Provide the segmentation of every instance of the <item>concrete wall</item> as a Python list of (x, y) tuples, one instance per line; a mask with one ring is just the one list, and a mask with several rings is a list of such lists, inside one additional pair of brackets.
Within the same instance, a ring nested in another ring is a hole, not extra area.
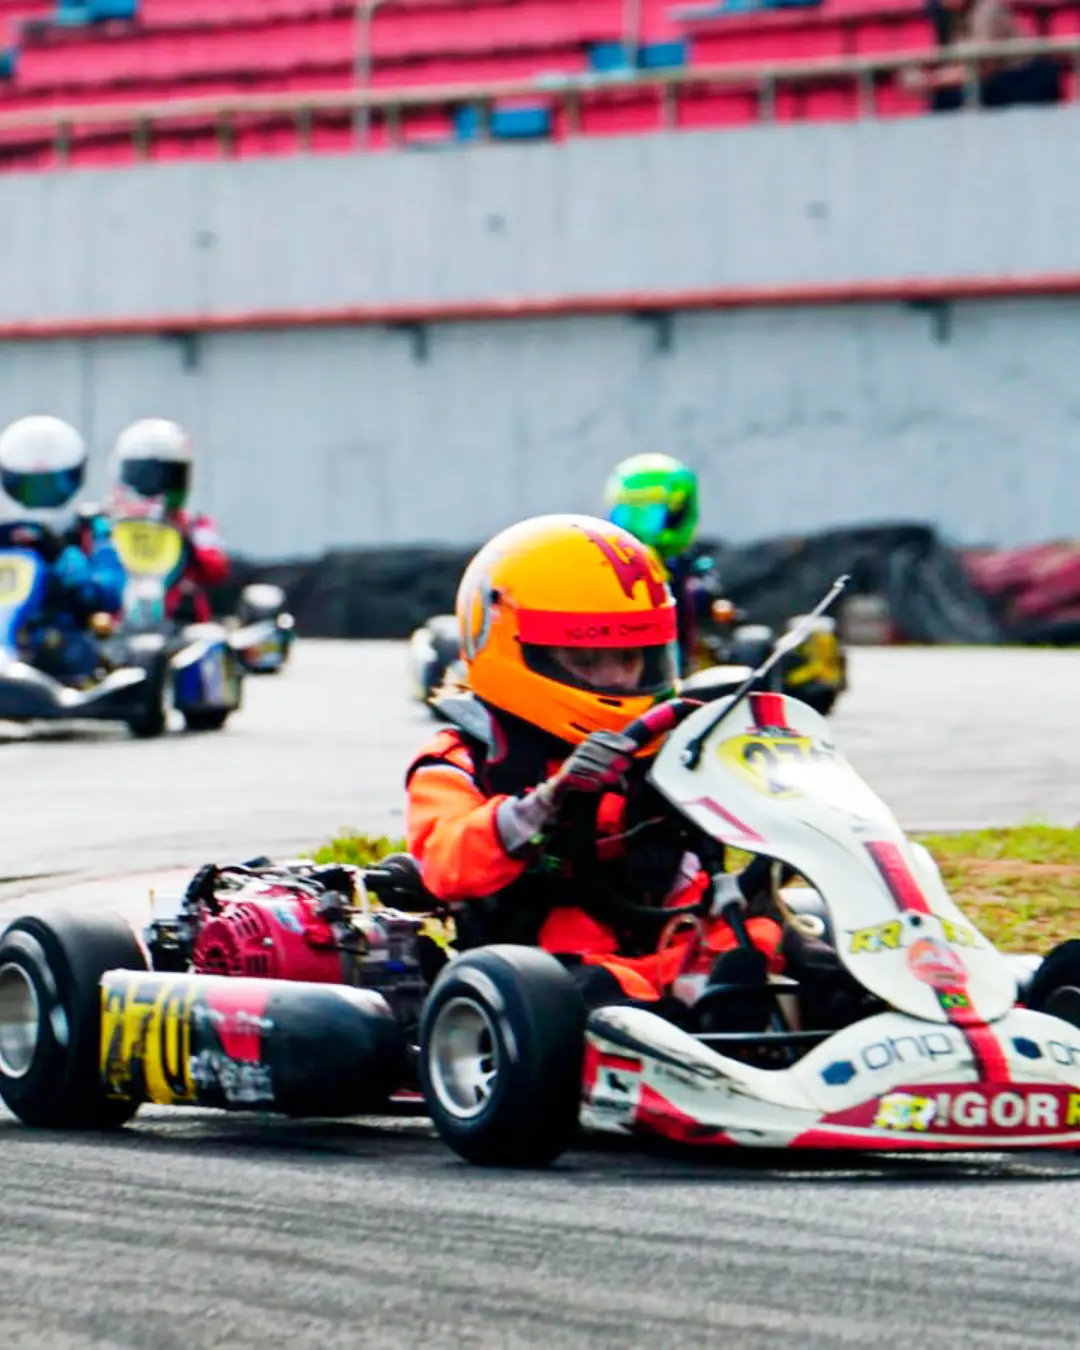
[(96, 487), (110, 440), (128, 419), (154, 412), (186, 420), (202, 449), (196, 496), (221, 519), (235, 547), (259, 557), (316, 554), (329, 545), (474, 541), (533, 511), (592, 508), (614, 458), (658, 446), (686, 457), (703, 471), (706, 530), (736, 540), (875, 519), (919, 518), (935, 522), (957, 541), (1007, 544), (1080, 534), (1080, 300), (964, 304), (939, 315), (901, 306), (691, 315), (676, 320), (665, 351), (650, 324), (624, 317), (434, 328), (424, 361), (405, 334), (365, 330), (218, 336), (202, 340), (188, 368), (176, 342), (133, 340), (3, 346), (0, 350), (0, 416), (48, 407), (81, 423), (97, 447)]
[(769, 127), (622, 138), (593, 138), (563, 144), (466, 148), (440, 155), (408, 153), (253, 160), (224, 164), (153, 164), (133, 170), (0, 175), (0, 320), (135, 314), (665, 288), (1080, 269), (1080, 108), (1073, 106), (911, 120)]

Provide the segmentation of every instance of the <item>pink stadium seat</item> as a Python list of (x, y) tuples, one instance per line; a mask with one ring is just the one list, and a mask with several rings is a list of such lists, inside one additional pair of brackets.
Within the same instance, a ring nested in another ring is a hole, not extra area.
[(859, 25), (855, 38), (856, 50), (861, 53), (877, 53), (921, 50), (934, 48), (937, 44), (932, 26), (926, 18), (915, 17), (890, 19), (876, 16)]
[(1050, 19), (1049, 34), (1056, 37), (1074, 36), (1080, 33), (1080, 5), (1079, 7), (1066, 9), (1062, 8), (1053, 13)]
[[(26, 36), (21, 43), (15, 78), (0, 87), (0, 111), (79, 103), (151, 102), (165, 98), (350, 89), (355, 86), (358, 34), (355, 0), (143, 0), (136, 22)], [(383, 90), (524, 81), (588, 71), (590, 45), (622, 41), (626, 0), (383, 0), (372, 26), (372, 87)], [(672, 16), (678, 0), (641, 0), (640, 37), (645, 42), (685, 40), (694, 66), (819, 60), (849, 54), (931, 49), (936, 43), (922, 0), (826, 0), (817, 8), (684, 21)], [(587, 134), (636, 134), (663, 126), (660, 94), (612, 90), (582, 97), (579, 126)], [(779, 121), (846, 120), (860, 114), (853, 80), (814, 81), (778, 87), (774, 112)], [(750, 87), (680, 90), (675, 121), (680, 128), (738, 126), (758, 121), (758, 92)], [(244, 156), (297, 153), (303, 146), (290, 119), (252, 118), (238, 129), (234, 154)], [(153, 156), (165, 159), (209, 158), (221, 153), (213, 128), (176, 125), (154, 131)], [(1017, 0), (1029, 32), (1067, 36), (1080, 35), (1080, 0)], [(75, 164), (130, 162), (133, 150), (127, 132), (85, 127), (72, 153)], [(0, 135), (0, 169), (46, 167), (54, 161), (47, 131)], [(450, 110), (419, 108), (404, 111), (400, 139), (409, 146), (440, 146), (454, 134)], [(316, 119), (310, 142), (314, 150), (347, 153), (357, 149), (352, 115), (344, 112)], [(878, 81), (876, 107), (881, 116), (920, 115), (926, 102), (888, 77)], [(24, 20), (48, 18), (56, 0), (0, 0), (0, 29), (11, 41)], [(383, 115), (373, 113), (367, 147), (384, 149), (392, 140)], [(570, 119), (557, 98), (550, 101), (555, 136), (570, 134)]]
[(718, 29), (695, 32), (693, 38), (694, 64), (751, 63), (779, 62), (842, 56), (845, 52), (845, 36), (842, 26), (797, 27), (788, 32), (774, 27), (757, 33), (744, 31), (728, 35)]

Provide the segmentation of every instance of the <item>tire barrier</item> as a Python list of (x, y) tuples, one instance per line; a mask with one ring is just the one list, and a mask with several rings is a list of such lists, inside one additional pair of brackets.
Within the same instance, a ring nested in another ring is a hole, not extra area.
[[(841, 572), (851, 574), (850, 595), (880, 597), (887, 608), (892, 640), (919, 643), (996, 643), (1015, 639), (1001, 619), (1002, 607), (987, 593), (970, 561), (943, 543), (930, 526), (903, 522), (826, 531), (729, 548), (719, 544), (711, 547), (727, 596), (757, 621), (781, 626), (790, 615), (808, 610)], [(300, 562), (260, 563), (238, 558), (231, 581), (214, 595), (220, 613), (231, 613), (242, 586), (258, 579), (283, 586), (300, 635), (329, 638), (404, 638), (433, 614), (452, 611), (458, 581), (474, 549), (422, 547), (330, 552), (320, 559)], [(1080, 625), (1080, 548), (1076, 554), (1076, 622)]]
[(964, 565), (975, 586), (990, 606), (1007, 639), (1017, 643), (1071, 645), (1080, 643), (1080, 541), (1065, 541), (1007, 550), (973, 550), (964, 555)]

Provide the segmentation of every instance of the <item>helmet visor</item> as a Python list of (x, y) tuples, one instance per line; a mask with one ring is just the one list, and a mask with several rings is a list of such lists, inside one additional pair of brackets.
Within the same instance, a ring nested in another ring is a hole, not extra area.
[(651, 546), (655, 545), (666, 527), (668, 515), (667, 507), (664, 502), (653, 502), (645, 504), (624, 503), (615, 506), (610, 513), (612, 523), (626, 530), (642, 542)]
[(636, 647), (586, 647), (580, 646), (552, 647), (523, 644), (522, 651), (525, 664), (537, 674), (565, 685), (612, 697), (627, 697), (647, 694), (658, 695), (673, 689), (678, 663), (676, 644)]
[(128, 459), (121, 462), (119, 474), (120, 482), (138, 495), (147, 498), (165, 497), (174, 505), (181, 504), (186, 498), (189, 483), (190, 465), (183, 461), (154, 458)]
[(7, 469), (0, 469), (0, 485), (8, 497), (28, 510), (49, 510), (64, 506), (77, 494), (82, 485), (85, 465), (81, 463), (61, 470), (29, 472), (18, 472)]

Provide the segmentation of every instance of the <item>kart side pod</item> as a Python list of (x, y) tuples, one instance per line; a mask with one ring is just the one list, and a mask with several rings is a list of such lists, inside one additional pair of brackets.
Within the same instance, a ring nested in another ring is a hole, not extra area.
[(262, 979), (113, 970), (101, 976), (100, 1077), (106, 1097), (125, 1101), (234, 1110), (265, 1110), (292, 1116), (350, 1116), (381, 1108), (402, 1081), (406, 1063), (404, 1039), (383, 998), (375, 992), (340, 986)]
[(113, 1128), (131, 1118), (143, 1102), (311, 1116), (346, 1116), (384, 1107), (406, 1073), (404, 1035), (380, 993), (344, 986), (265, 979), (151, 971), (148, 953), (131, 926), (116, 914), (51, 907), (15, 919), (0, 936), (0, 1096), (10, 1111), (26, 1124), (52, 1128)]

